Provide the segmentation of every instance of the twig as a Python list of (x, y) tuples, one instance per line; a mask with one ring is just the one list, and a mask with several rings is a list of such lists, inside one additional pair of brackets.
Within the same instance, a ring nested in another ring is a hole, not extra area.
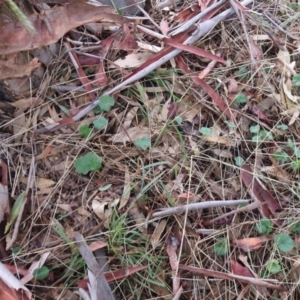
[(246, 206), (238, 208), (239, 209), (234, 210), (224, 214), (213, 219), (208, 222), (210, 224), (234, 214), (241, 212), (247, 212), (260, 207), (260, 205), (261, 205), (259, 201), (256, 201)]
[(209, 201), (197, 203), (193, 203), (177, 207), (171, 208), (166, 208), (162, 209), (158, 212), (153, 213), (153, 217), (159, 217), (176, 214), (180, 214), (185, 212), (187, 211), (203, 209), (215, 207), (226, 206), (231, 206), (243, 204), (250, 202), (247, 200), (241, 199), (243, 200), (229, 200)]

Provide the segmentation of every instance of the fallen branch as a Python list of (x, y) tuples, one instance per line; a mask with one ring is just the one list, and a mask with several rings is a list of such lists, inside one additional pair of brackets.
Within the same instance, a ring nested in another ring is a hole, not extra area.
[(164, 208), (157, 212), (153, 213), (153, 217), (159, 217), (176, 214), (180, 214), (189, 211), (202, 209), (213, 208), (211, 207), (231, 206), (238, 205), (247, 203), (250, 201), (248, 200), (231, 200), (223, 201), (225, 200), (221, 200), (219, 201), (209, 201), (197, 203), (193, 203), (177, 207), (169, 208)]

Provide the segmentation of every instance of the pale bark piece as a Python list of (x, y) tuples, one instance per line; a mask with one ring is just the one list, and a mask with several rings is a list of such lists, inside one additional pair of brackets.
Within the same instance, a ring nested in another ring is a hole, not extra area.
[(87, 23), (99, 21), (106, 22), (111, 22), (120, 24), (124, 21), (123, 17), (115, 13), (113, 8), (109, 6), (101, 6), (97, 7), (93, 5), (89, 4), (82, 0), (77, 0), (60, 7), (55, 7), (40, 14), (34, 14), (29, 16), (28, 19), (33, 25), (36, 31), (34, 34), (28, 32), (24, 25), (20, 22), (9, 22), (1, 27), (0, 38), (0, 55), (4, 55), (38, 48), (55, 43), (69, 31), (72, 29)]
[(22, 289), (25, 293), (28, 298), (30, 299), (32, 298), (32, 294), (31, 293), (26, 286), (14, 276), (0, 261), (0, 278), (10, 287), (18, 291), (18, 290)]
[(89, 269), (95, 277), (96, 280), (96, 284), (94, 292), (96, 293), (97, 297), (96, 299), (101, 300), (113, 300), (115, 299), (113, 295), (109, 285), (104, 275), (103, 270), (101, 270), (93, 254), (86, 243), (82, 235), (77, 232), (74, 236), (80, 253), (81, 254)]

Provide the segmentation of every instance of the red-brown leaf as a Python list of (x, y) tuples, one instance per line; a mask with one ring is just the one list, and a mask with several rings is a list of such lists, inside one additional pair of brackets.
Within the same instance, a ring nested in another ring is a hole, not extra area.
[[(278, 211), (281, 211), (281, 208), (278, 202), (273, 197), (270, 193), (269, 191), (265, 190), (254, 176), (251, 167), (248, 165), (244, 164), (241, 168), (241, 178), (244, 183), (248, 189), (250, 189), (253, 194), (262, 205), (261, 204), (261, 209), (265, 217), (270, 218), (270, 213), (271, 213), (274, 217), (275, 215)], [(268, 211), (270, 212), (269, 214)]]
[(195, 46), (187, 45), (185, 45), (181, 43), (179, 43), (170, 38), (164, 38), (163, 41), (167, 44), (175, 48), (183, 50), (199, 56), (203, 57), (220, 62), (224, 64), (227, 62), (221, 57), (213, 54), (209, 52)]

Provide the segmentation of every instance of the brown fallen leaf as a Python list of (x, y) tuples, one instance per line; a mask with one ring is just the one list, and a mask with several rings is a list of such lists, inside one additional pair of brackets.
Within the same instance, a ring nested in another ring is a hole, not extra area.
[[(248, 277), (254, 277), (251, 271), (246, 266), (242, 266), (239, 262), (232, 260), (230, 262), (232, 273), (238, 275)], [(269, 295), (269, 294), (268, 290), (263, 287), (259, 286), (255, 286), (260, 293), (266, 296)], [(241, 280), (240, 281), (243, 286), (247, 286), (248, 284), (248, 283)]]
[[(17, 55), (9, 55), (3, 59), (3, 56), (0, 60), (0, 81), (5, 79), (12, 78), (18, 78), (29, 77), (35, 69), (39, 67), (40, 65), (37, 58), (32, 59), (31, 61), (25, 64), (19, 64), (15, 62), (15, 56)], [(0, 48), (1, 50), (1, 46), (0, 44)], [(1, 37), (1, 32), (0, 35)]]
[(120, 132), (119, 132), (112, 137), (107, 140), (116, 143), (122, 143), (126, 144), (126, 142), (135, 142), (136, 140), (145, 136), (149, 136), (149, 128), (147, 127), (142, 127), (136, 126), (138, 127), (132, 127), (126, 130), (126, 132), (123, 131), (125, 130), (120, 130)]
[(92, 101), (93, 101), (96, 99), (96, 95), (93, 90), (93, 87), (90, 81), (87, 77), (84, 71), (81, 66), (75, 50), (73, 50), (68, 42), (65, 42), (64, 44), (67, 49), (69, 50), (68, 53), (73, 63), (78, 75), (78, 77), (83, 85), (87, 91)]
[(168, 38), (164, 38), (163, 41), (167, 44), (174, 47), (188, 52), (196, 55), (220, 62), (224, 64), (227, 62), (221, 57), (217, 55), (215, 55), (207, 51), (202, 49), (195, 46), (187, 45), (180, 43), (179, 43), (172, 39)]
[(24, 98), (11, 103), (11, 105), (17, 108), (18, 109), (15, 113), (14, 115), (16, 116), (20, 116), (23, 112), (30, 108), (34, 108), (43, 103), (43, 99), (38, 97), (32, 97), (28, 99), (26, 99)]
[(246, 252), (247, 252), (258, 249), (262, 246), (263, 243), (269, 240), (270, 239), (264, 236), (260, 236), (262, 237), (254, 237), (250, 238), (238, 239), (234, 240), (234, 242), (237, 246), (239, 248)]
[(241, 168), (241, 178), (244, 183), (248, 189), (248, 191), (254, 200), (260, 202), (260, 205), (261, 204), (259, 208), (264, 216), (267, 218), (271, 218), (278, 212), (282, 210), (281, 207), (277, 201), (273, 197), (270, 193), (270, 192), (265, 189), (254, 176), (251, 167), (248, 165), (244, 164)]
[(4, 55), (38, 48), (55, 43), (70, 30), (87, 23), (99, 21), (111, 22), (120, 24), (125, 20), (121, 15), (114, 13), (114, 8), (110, 6), (96, 6), (89, 4), (85, 1), (81, 0), (75, 0), (64, 6), (55, 6), (54, 8), (44, 11), (40, 14), (33, 14), (27, 17), (33, 25), (36, 31), (36, 34), (29, 33), (24, 25), (20, 22), (12, 21), (1, 26), (0, 39), (2, 41), (0, 44), (0, 55)]
[(28, 299), (28, 297), (22, 298), (22, 294), (14, 289), (10, 287), (6, 284), (0, 279), (0, 299), (11, 300)]

